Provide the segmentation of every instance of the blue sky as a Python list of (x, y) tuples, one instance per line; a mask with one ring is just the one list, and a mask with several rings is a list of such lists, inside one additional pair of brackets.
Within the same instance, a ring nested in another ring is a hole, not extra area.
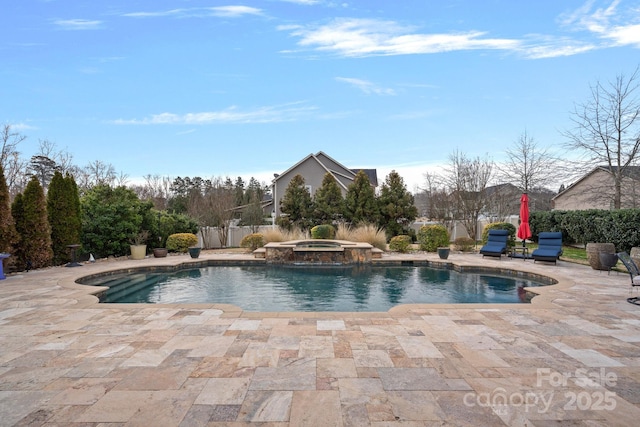
[(560, 132), (570, 128), (573, 105), (590, 99), (590, 84), (613, 80), (619, 74), (630, 75), (640, 63), (640, 0), (568, 0), (348, 1), (300, 0), (228, 1), (172, 0), (22, 0), (6, 2), (0, 34), (0, 120), (29, 138), (18, 147), (26, 158), (36, 153), (39, 140), (46, 139), (72, 154), (74, 163), (83, 166), (94, 160), (106, 161), (133, 180), (144, 175), (254, 177), (266, 182), (312, 152), (323, 151), (348, 167), (377, 168), (380, 181), (394, 168), (412, 190), (423, 183), (422, 174), (446, 163), (454, 149), (473, 157), (488, 154), (496, 161), (504, 160), (504, 153), (525, 131), (540, 145), (560, 150), (565, 141)]

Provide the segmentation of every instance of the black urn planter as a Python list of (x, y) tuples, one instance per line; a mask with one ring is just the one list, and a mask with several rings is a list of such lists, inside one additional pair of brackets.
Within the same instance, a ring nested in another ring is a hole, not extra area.
[(198, 258), (200, 254), (201, 250), (201, 248), (199, 247), (189, 247), (188, 250), (191, 257), (192, 258)]
[(450, 255), (450, 248), (448, 247), (439, 247), (438, 249), (437, 247), (437, 252), (440, 259), (448, 259), (449, 253)]

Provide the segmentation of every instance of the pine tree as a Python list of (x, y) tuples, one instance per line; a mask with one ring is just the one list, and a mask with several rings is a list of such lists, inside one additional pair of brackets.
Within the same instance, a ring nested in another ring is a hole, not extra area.
[(70, 261), (70, 253), (68, 247), (71, 244), (76, 244), (80, 242), (81, 223), (80, 220), (80, 205), (77, 186), (72, 176), (67, 174), (64, 178), (60, 172), (56, 171), (49, 185), (49, 189), (47, 195), (47, 209), (49, 224), (51, 228), (51, 238), (53, 253), (53, 265), (60, 265)]
[(364, 171), (360, 170), (356, 175), (352, 184), (348, 187), (345, 199), (345, 216), (348, 222), (352, 224), (373, 223), (377, 223), (378, 215), (378, 209), (374, 190), (367, 175)]
[(15, 228), (16, 232), (16, 236), (13, 253), (13, 263), (19, 270), (23, 270), (26, 265), (26, 259), (24, 253), (24, 248), (22, 242), (23, 239), (22, 234), (22, 230), (26, 228), (24, 210), (24, 198), (22, 193), (20, 193), (15, 196), (11, 206), (11, 214), (14, 219)]
[(378, 199), (380, 214), (379, 225), (385, 229), (388, 238), (405, 233), (408, 226), (414, 221), (417, 216), (417, 209), (414, 204), (414, 199), (412, 194), (408, 192), (401, 176), (394, 170), (386, 178), (385, 182), (382, 186), (380, 195)]
[(281, 200), (281, 211), (287, 215), (287, 222), (304, 230), (310, 227), (309, 219), (312, 210), (312, 201), (310, 193), (306, 187), (304, 178), (298, 174), (290, 181)]
[(343, 218), (344, 214), (344, 198), (336, 180), (330, 173), (325, 173), (321, 186), (315, 193), (313, 207), (313, 220), (316, 225), (323, 224), (330, 224)]
[(39, 181), (36, 177), (32, 177), (25, 189), (22, 199), (22, 218), (16, 221), (16, 227), (21, 236), (20, 246), (23, 259), (28, 268), (39, 268), (51, 265), (53, 254), (51, 247), (51, 234), (48, 219), (45, 195)]
[(13, 245), (17, 243), (18, 236), (15, 227), (15, 223), (11, 211), (9, 191), (6, 182), (2, 165), (0, 165), (0, 252), (8, 253), (12, 253), (13, 249)]

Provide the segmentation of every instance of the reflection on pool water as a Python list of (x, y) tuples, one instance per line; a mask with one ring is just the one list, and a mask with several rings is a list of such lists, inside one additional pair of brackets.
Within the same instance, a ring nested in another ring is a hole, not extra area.
[(522, 278), (473, 273), (460, 273), (453, 270), (424, 267), (378, 266), (326, 267), (213, 266), (167, 273), (159, 272), (128, 273), (82, 280), (82, 284), (109, 286), (109, 290), (101, 296), (101, 302), (122, 303), (220, 303), (236, 305), (247, 311), (361, 311), (386, 311), (399, 304), (424, 303), (528, 303), (532, 295), (524, 291), (524, 287), (541, 286), (547, 284)]

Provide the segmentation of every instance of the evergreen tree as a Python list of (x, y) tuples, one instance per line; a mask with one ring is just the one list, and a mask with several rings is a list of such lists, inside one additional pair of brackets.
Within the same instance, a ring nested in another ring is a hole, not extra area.
[(80, 243), (81, 224), (80, 215), (80, 205), (77, 187), (75, 181), (71, 175), (63, 177), (61, 173), (56, 171), (49, 185), (49, 189), (47, 195), (47, 208), (49, 223), (51, 230), (51, 238), (53, 253), (53, 265), (60, 265), (70, 261), (70, 252), (67, 245)]
[(304, 178), (299, 174), (294, 176), (285, 190), (284, 196), (281, 200), (280, 210), (287, 215), (286, 219), (279, 219), (282, 226), (296, 226), (304, 230), (310, 227), (309, 219), (312, 209), (312, 201), (310, 193), (306, 187)]
[(6, 182), (2, 165), (0, 165), (0, 252), (8, 253), (12, 253), (13, 249), (13, 245), (17, 243), (18, 236), (15, 228), (15, 224), (13, 216), (11, 212), (11, 208), (9, 191)]
[(16, 222), (16, 227), (21, 237), (20, 243), (22, 259), (28, 268), (42, 268), (50, 265), (53, 257), (53, 252), (51, 246), (51, 233), (48, 221), (47, 208), (46, 200), (43, 189), (37, 177), (33, 176), (27, 185), (23, 194), (21, 202), (22, 206), (21, 219)]
[(245, 203), (250, 203), (255, 200), (262, 201), (268, 188), (262, 186), (258, 180), (253, 177), (251, 177), (247, 186), (245, 193)]
[(408, 192), (401, 176), (394, 170), (386, 177), (385, 182), (382, 186), (380, 195), (378, 199), (380, 212), (379, 223), (381, 227), (385, 228), (388, 239), (396, 235), (405, 234), (409, 225), (414, 221), (417, 216), (417, 209), (414, 204), (414, 198), (412, 194)]
[(24, 198), (22, 193), (20, 193), (15, 196), (11, 206), (11, 214), (14, 219), (16, 234), (12, 260), (14, 264), (19, 270), (23, 270), (26, 265), (26, 260), (22, 243), (22, 230), (26, 228), (24, 210)]
[(313, 220), (316, 225), (323, 224), (330, 224), (343, 218), (344, 214), (344, 199), (339, 186), (335, 178), (329, 173), (325, 173), (321, 186), (315, 193), (313, 207)]
[(129, 252), (130, 240), (144, 230), (149, 230), (142, 227), (146, 219), (150, 214), (152, 203), (142, 203), (134, 191), (125, 187), (112, 188), (104, 183), (94, 187), (85, 194), (81, 200), (82, 236), (82, 242), (83, 250), (94, 254), (99, 257), (116, 256), (122, 256)]
[(352, 224), (371, 223), (377, 223), (378, 215), (378, 208), (374, 190), (367, 175), (364, 171), (360, 170), (356, 175), (353, 183), (348, 187), (345, 199), (345, 214), (346, 220)]
[(236, 181), (234, 185), (235, 203), (236, 206), (241, 206), (247, 204), (248, 202), (245, 198), (245, 184), (242, 178), (243, 177), (237, 177)]

